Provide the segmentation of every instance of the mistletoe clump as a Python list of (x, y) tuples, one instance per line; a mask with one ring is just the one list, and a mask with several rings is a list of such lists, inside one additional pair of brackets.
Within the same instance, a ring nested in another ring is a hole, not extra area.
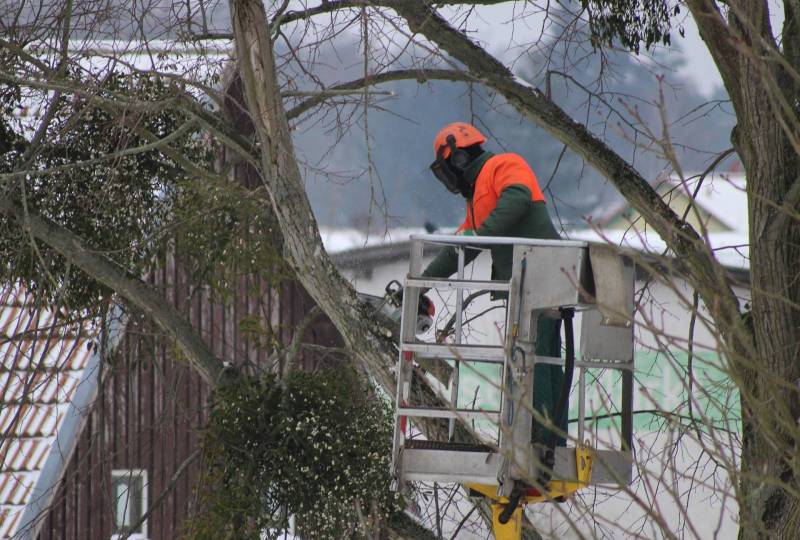
[(204, 472), (200, 488), (198, 513), (187, 523), (186, 536), (193, 538), (276, 538), (283, 534), (292, 515), (304, 538), (360, 537), (397, 512), (399, 500), (389, 489), (391, 418), (387, 405), (350, 369), (338, 368), (314, 373), (296, 372), (282, 381), (271, 375), (258, 378), (246, 377), (217, 391), (214, 396), (209, 422), (203, 438)]
[[(673, 0), (580, 0), (583, 9), (587, 15), (594, 46), (606, 45), (611, 46), (617, 41), (622, 47), (638, 54), (642, 42), (648, 50), (660, 43), (668, 47), (671, 41), (672, 19), (680, 14), (680, 3)], [(678, 26), (679, 35), (684, 36), (683, 27)]]
[[(15, 200), (20, 207), (74, 233), (89, 247), (135, 275), (141, 275), (158, 249), (175, 206), (177, 187), (194, 180), (172, 156), (179, 155), (200, 167), (211, 162), (212, 156), (198, 126), (174, 104), (180, 89), (158, 77), (113, 73), (96, 89), (96, 96), (66, 95), (37, 97), (51, 113), (36, 147), (24, 135), (25, 129), (4, 117), (0, 121), (0, 174), (5, 176), (2, 196)], [(85, 275), (44, 242), (31, 239), (23, 226), (0, 215), (0, 279), (7, 282), (18, 282), (45, 302), (65, 304), (76, 310), (94, 310), (110, 297), (112, 291)], [(0, 93), (0, 105), (5, 111), (24, 108), (26, 96), (5, 90)], [(93, 81), (85, 80), (86, 88), (92, 88)], [(123, 104), (116, 108), (115, 99)]]

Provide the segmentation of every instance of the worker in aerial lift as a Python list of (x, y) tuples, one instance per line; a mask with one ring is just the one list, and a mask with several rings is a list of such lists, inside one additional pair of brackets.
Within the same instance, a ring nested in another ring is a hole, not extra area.
[[(461, 195), (466, 201), (466, 218), (457, 233), (468, 235), (549, 239), (561, 239), (550, 219), (542, 192), (534, 173), (522, 157), (513, 153), (494, 154), (482, 148), (487, 139), (478, 129), (467, 123), (457, 122), (447, 125), (438, 132), (433, 142), (435, 159), (430, 167), (436, 178), (452, 193)], [(534, 371), (533, 407), (543, 416), (551, 419), (555, 417), (558, 398), (564, 376), (563, 367), (546, 364), (536, 364)], [(540, 318), (537, 328), (536, 355), (561, 357), (560, 319)], [(446, 247), (440, 251), (423, 273), (424, 277), (446, 278), (457, 272), (458, 258), (454, 247)], [(512, 274), (513, 245), (492, 246), (492, 280), (509, 280)], [(534, 420), (532, 441), (544, 445), (555, 439), (557, 445), (564, 445), (564, 438), (551, 434), (549, 430)], [(479, 250), (465, 250), (465, 263), (471, 262), (479, 255)], [(564, 413), (560, 428), (566, 432), (566, 415)]]

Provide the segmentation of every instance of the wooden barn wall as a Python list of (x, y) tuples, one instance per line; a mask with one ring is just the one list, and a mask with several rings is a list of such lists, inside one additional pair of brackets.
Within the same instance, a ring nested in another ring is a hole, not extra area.
[[(193, 461), (177, 479), (173, 479), (176, 472), (197, 447), (199, 430), (205, 423), (208, 388), (184, 360), (175, 360), (174, 345), (147, 321), (134, 318), (129, 324), (124, 337), (117, 350), (104, 364), (103, 380), (98, 397), (39, 536), (41, 540), (110, 540), (112, 532), (111, 469), (146, 469), (148, 473), (148, 505), (162, 498), (148, 519), (148, 538), (152, 540), (171, 539), (179, 536), (181, 524), (194, 500), (193, 488), (198, 474), (198, 460)], [(173, 305), (186, 314), (217, 355), (248, 371), (263, 369), (270, 351), (242, 334), (238, 323), (245, 317), (258, 317), (273, 324), (264, 326), (273, 330), (278, 341), (288, 343), (296, 326), (304, 320), (314, 303), (300, 285), (290, 281), (274, 287), (250, 277), (242, 277), (232, 299), (226, 304), (214, 300), (205, 290), (192, 288), (179, 266), (170, 257), (150, 282), (162, 290)], [(334, 347), (341, 347), (341, 340), (330, 321), (322, 315), (308, 328), (304, 341)], [(313, 370), (317, 363), (313, 354), (305, 354), (298, 365)]]

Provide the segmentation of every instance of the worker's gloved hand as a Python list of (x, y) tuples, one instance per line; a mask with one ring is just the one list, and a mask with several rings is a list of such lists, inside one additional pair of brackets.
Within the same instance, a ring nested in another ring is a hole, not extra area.
[(435, 307), (431, 299), (426, 294), (421, 294), (419, 299), (417, 323), (416, 328), (416, 334), (420, 334), (428, 331), (433, 326), (435, 311)]

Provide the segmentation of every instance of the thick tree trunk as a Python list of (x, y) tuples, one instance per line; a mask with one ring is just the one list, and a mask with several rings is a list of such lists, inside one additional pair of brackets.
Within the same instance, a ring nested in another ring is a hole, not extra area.
[[(269, 191), (276, 216), (284, 238), (284, 252), (298, 279), (337, 328), (355, 359), (390, 395), (394, 394), (395, 380), (390, 370), (395, 361), (392, 344), (363, 304), (359, 302), (351, 285), (343, 279), (323, 248), (317, 225), (303, 186), (302, 178), (294, 154), (290, 131), (278, 88), (271, 39), (263, 4), (258, 0), (231, 0), (231, 18), (234, 32), (239, 70), (244, 86), (247, 107), (250, 112), (261, 152), (260, 172)], [(427, 384), (421, 383), (413, 389), (415, 401), (424, 404), (443, 406), (442, 402)], [(418, 426), (431, 436), (443, 438), (447, 432), (446, 422), (428, 421)], [(464, 422), (460, 422), (455, 438), (467, 442), (480, 442)], [(540, 538), (537, 532), (527, 529), (524, 538), (531, 540)], [(485, 506), (481, 514), (491, 522), (491, 514)], [(424, 381), (424, 377), (415, 377), (416, 381)]]
[[(797, 157), (782, 130), (769, 112), (769, 106), (759, 96), (758, 85), (743, 85), (742, 92), (752, 105), (739, 119), (736, 148), (744, 162), (747, 174), (750, 221), (750, 259), (752, 302), (752, 318), (757, 354), (739, 365), (741, 401), (743, 416), (743, 443), (741, 493), (743, 525), (739, 538), (761, 538), (770, 534), (782, 538), (796, 538), (800, 533), (800, 499), (798, 495), (798, 419), (800, 415), (798, 388), (800, 381), (800, 345), (798, 341), (800, 324), (798, 269), (800, 265), (800, 225), (795, 218), (782, 219), (777, 208), (787, 191), (799, 179)], [(743, 73), (748, 73), (753, 66), (744, 66)]]
[[(800, 282), (797, 274), (800, 267), (800, 225), (795, 216), (785, 216), (780, 206), (793, 185), (799, 181), (798, 157), (765, 96), (766, 91), (759, 73), (764, 67), (744, 58), (741, 64), (740, 105), (737, 109), (738, 122), (734, 143), (747, 172), (752, 303), (752, 318), (757, 354), (741, 367), (741, 399), (744, 423), (741, 492), (743, 523), (740, 539), (773, 536), (780, 538), (797, 538), (800, 533), (800, 499), (798, 495), (798, 419), (800, 415), (797, 385), (800, 381), (800, 309)], [(782, 77), (785, 88), (791, 87), (791, 82)]]
[(233, 26), (240, 74), (244, 85), (246, 101), (261, 148), (261, 161), (259, 169), (268, 189), (284, 241), (284, 251), (298, 278), (309, 293), (336, 325), (347, 345), (383, 387), (391, 388), (393, 383), (385, 353), (385, 344), (375, 337), (379, 331), (365, 327), (370, 319), (366, 317), (353, 289), (341, 276), (322, 247), (317, 225), (304, 190), (301, 175), (294, 157), (290, 132), (278, 89), (269, 28), (262, 3), (256, 0), (231, 1)]
[(731, 363), (733, 375), (740, 390), (743, 419), (743, 443), (739, 489), (740, 539), (773, 538), (797, 538), (800, 533), (800, 465), (798, 461), (800, 402), (797, 391), (800, 378), (800, 283), (797, 276), (800, 265), (800, 223), (797, 218), (797, 193), (800, 188), (800, 166), (797, 150), (797, 109), (784, 104), (796, 104), (800, 96), (796, 79), (776, 60), (781, 57), (791, 69), (796, 69), (800, 44), (797, 15), (787, 1), (782, 52), (775, 43), (770, 25), (768, 5), (765, 1), (730, 2), (727, 22), (711, 0), (690, 0), (689, 5), (702, 36), (714, 57), (733, 103), (738, 122), (731, 138), (747, 173), (752, 309), (751, 318), (755, 349), (754, 353), (734, 356)]

